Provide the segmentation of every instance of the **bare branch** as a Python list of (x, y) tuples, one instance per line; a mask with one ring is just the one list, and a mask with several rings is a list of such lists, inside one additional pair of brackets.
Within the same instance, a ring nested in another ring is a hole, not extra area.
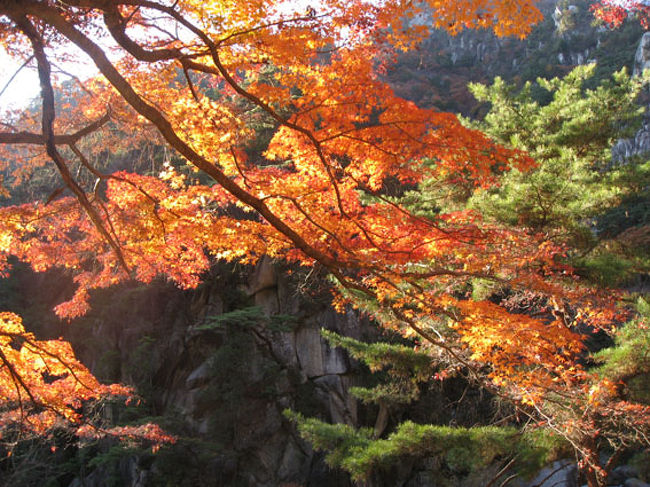
[(51, 82), (51, 74), (50, 65), (45, 52), (42, 38), (33, 25), (24, 14), (13, 19), (16, 24), (29, 39), (34, 50), (34, 55), (38, 64), (38, 69), (41, 86), (41, 96), (43, 101), (42, 116), (43, 137), (45, 141), (46, 151), (57, 167), (65, 183), (72, 191), (98, 231), (109, 244), (113, 250), (122, 268), (130, 275), (130, 270), (125, 260), (118, 242), (106, 230), (100, 217), (95, 210), (83, 190), (73, 178), (63, 158), (57, 149), (54, 140), (53, 126), (55, 117), (54, 93)]
[(24, 61), (22, 65), (18, 68), (6, 83), (0, 91), (0, 97), (3, 95), (6, 90), (14, 80), (19, 73), (23, 69), (34, 59), (34, 55), (30, 55), (28, 59)]
[[(54, 145), (73, 145), (82, 138), (98, 130), (111, 119), (110, 112), (108, 112), (102, 117), (72, 134), (60, 135), (52, 135)], [(46, 139), (43, 134), (22, 131), (20, 132), (0, 132), (0, 144), (19, 144), (42, 145), (46, 145)]]

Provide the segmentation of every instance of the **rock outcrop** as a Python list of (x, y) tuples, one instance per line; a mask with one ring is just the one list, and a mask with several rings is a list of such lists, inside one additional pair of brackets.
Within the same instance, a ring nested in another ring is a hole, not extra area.
[[(302, 293), (297, 291), (298, 283), (303, 287), (308, 276), (290, 278), (269, 259), (263, 258), (255, 268), (237, 273), (230, 267), (214, 274), (197, 291), (183, 292), (161, 282), (148, 287), (128, 287), (107, 291), (101, 299), (113, 304), (98, 303), (87, 317), (72, 324), (71, 340), (76, 343), (79, 354), (94, 372), (107, 379), (136, 384), (149, 399), (148, 406), (159, 416), (174, 416), (187, 437), (209, 443), (214, 451), (212, 457), (204, 460), (201, 485), (277, 486), (282, 485), (351, 485), (348, 477), (325, 467), (322, 457), (297, 435), (294, 427), (283, 415), (283, 410), (291, 409), (332, 422), (358, 426), (357, 402), (347, 391), (355, 384), (358, 368), (342, 350), (329, 347), (320, 334), (321, 327), (354, 337), (376, 333), (369, 323), (351, 311), (340, 315), (331, 308), (327, 289), (310, 289)], [(142, 463), (138, 456), (121, 459), (116, 470), (122, 485), (143, 487), (153, 485), (166, 474), (157, 460)], [(72, 481), (71, 486), (104, 486), (108, 473), (107, 468), (97, 468)], [(211, 464), (219, 473), (208, 479)]]
[[(612, 149), (612, 159), (614, 163), (623, 163), (625, 160), (635, 156), (646, 154), (650, 151), (650, 105), (647, 105), (641, 128), (636, 133), (634, 137), (625, 139), (619, 139)], [(638, 76), (642, 73), (650, 68), (650, 32), (645, 32), (641, 38), (634, 59), (633, 76)]]
[(645, 70), (650, 69), (650, 32), (643, 33), (643, 35), (639, 43), (639, 45), (635, 54), (633, 73), (634, 76), (637, 76), (644, 72)]

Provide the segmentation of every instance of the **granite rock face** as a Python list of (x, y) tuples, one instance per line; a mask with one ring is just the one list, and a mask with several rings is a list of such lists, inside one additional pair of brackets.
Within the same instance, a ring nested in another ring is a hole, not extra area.
[[(188, 436), (217, 445), (213, 460), (215, 473), (211, 480), (206, 469), (202, 478), (208, 476), (207, 485), (277, 486), (282, 485), (345, 486), (351, 484), (347, 476), (323, 466), (322, 454), (317, 454), (297, 434), (294, 427), (282, 414), (287, 407), (332, 422), (357, 426), (357, 404), (348, 389), (355, 384), (358, 368), (342, 350), (329, 347), (320, 334), (321, 327), (354, 337), (377, 333), (372, 326), (353, 312), (337, 313), (331, 308), (327, 289), (315, 291), (316, 297), (298, 291), (296, 283), (304, 285), (305, 276), (290, 281), (287, 272), (265, 257), (255, 267), (247, 269), (238, 276), (229, 268), (210, 276), (198, 290), (184, 292), (162, 283), (145, 288), (113, 290), (112, 302), (121, 303), (108, 309), (98, 306), (85, 318), (84, 346), (79, 347), (79, 354), (95, 373), (113, 380), (134, 384), (149, 383), (152, 387), (152, 405), (160, 415), (172, 414), (181, 422)], [(118, 476), (125, 485), (136, 487), (156, 485), (158, 464), (142, 464), (136, 455), (120, 461)], [(69, 487), (105, 485), (108, 477), (116, 475), (115, 470), (100, 467), (74, 479)], [(241, 309), (253, 314), (237, 315), (222, 323), (219, 319)]]
[(639, 43), (635, 56), (633, 75), (638, 76), (647, 69), (650, 69), (650, 32), (643, 33), (643, 35)]
[[(625, 139), (619, 139), (612, 149), (612, 159), (614, 163), (624, 163), (626, 159), (636, 156), (646, 154), (650, 151), (650, 112), (647, 106), (641, 128), (637, 132), (634, 137)], [(633, 72), (633, 76), (638, 76), (646, 70), (650, 69), (650, 32), (645, 32), (640, 40), (635, 56)]]

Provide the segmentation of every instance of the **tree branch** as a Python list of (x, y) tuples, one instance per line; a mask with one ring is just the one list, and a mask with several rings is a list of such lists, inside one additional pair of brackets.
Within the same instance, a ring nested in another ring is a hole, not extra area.
[[(77, 131), (71, 134), (61, 135), (52, 135), (54, 145), (73, 145), (85, 136), (96, 131), (112, 119), (108, 110), (107, 113), (97, 120)], [(0, 144), (19, 144), (46, 145), (46, 137), (42, 134), (22, 131), (20, 132), (0, 132)]]
[(38, 66), (38, 70), (41, 87), (42, 106), (42, 129), (47, 153), (56, 165), (65, 183), (75, 195), (96, 228), (113, 250), (122, 268), (130, 275), (130, 271), (119, 245), (104, 227), (102, 220), (95, 210), (82, 189), (73, 178), (63, 158), (57, 149), (54, 140), (53, 126), (55, 117), (54, 93), (51, 82), (51, 72), (50, 65), (45, 52), (41, 36), (25, 15), (20, 15), (12, 19), (27, 37), (32, 45)]

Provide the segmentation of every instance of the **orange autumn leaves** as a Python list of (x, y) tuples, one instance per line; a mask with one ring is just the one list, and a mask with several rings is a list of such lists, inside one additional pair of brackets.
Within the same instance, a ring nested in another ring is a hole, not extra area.
[(590, 7), (595, 17), (601, 20), (611, 28), (619, 28), (628, 17), (633, 17), (640, 22), (642, 26), (646, 29), (650, 28), (650, 7), (645, 2), (632, 0), (604, 0), (595, 3)]
[(108, 395), (129, 395), (133, 392), (127, 387), (116, 385), (103, 385), (76, 359), (69, 343), (62, 340), (37, 340), (32, 333), (26, 332), (19, 316), (4, 311), (0, 315), (0, 360), (3, 364), (0, 368), (0, 398), (2, 402), (0, 417), (0, 424), (22, 423), (27, 428), (39, 432), (47, 431), (63, 420), (81, 425), (82, 416), (80, 412), (84, 401)]
[(84, 413), (90, 402), (110, 398), (128, 398), (127, 403), (132, 400), (133, 392), (131, 388), (117, 384), (101, 384), (86, 367), (77, 360), (70, 344), (62, 339), (52, 340), (39, 340), (25, 330), (20, 317), (11, 312), (0, 312), (0, 433), (6, 429), (20, 431), (19, 437), (33, 433), (42, 435), (57, 427), (70, 429), (78, 438), (88, 440), (110, 435), (128, 443), (148, 442), (156, 452), (163, 444), (172, 443), (177, 440), (153, 423), (133, 426), (121, 426), (105, 425), (100, 421), (86, 417)]
[[(464, 295), (473, 278), (486, 278), (569, 302), (587, 323), (602, 324), (613, 311), (567, 277), (569, 270), (556, 263), (563, 249), (525, 231), (488, 225), (475, 213), (463, 211), (440, 214), (433, 221), (414, 216), (385, 197), (388, 184), (414, 185), (427, 177), (489, 187), (498, 173), (512, 167), (526, 169), (534, 164), (525, 154), (498, 146), (483, 134), (463, 127), (454, 115), (420, 108), (396, 96), (377, 74), (378, 67), (389, 62), (392, 50), (412, 48), (426, 29), (405, 22), (405, 16), (419, 13), (413, 2), (322, 1), (315, 10), (283, 12), (283, 5), (268, 1), (180, 2), (173, 3), (70, 0), (62, 5), (28, 1), (0, 8), (8, 20), (2, 40), (28, 50), (23, 31), (12, 19), (30, 19), (38, 35), (52, 40), (46, 52), (54, 60), (69, 48), (80, 49), (95, 62), (103, 76), (84, 83), (77, 102), (57, 107), (53, 145), (60, 146), (68, 164), (89, 179), (84, 187), (97, 218), (92, 224), (76, 198), (60, 197), (0, 209), (0, 250), (4, 272), (8, 255), (30, 263), (35, 271), (64, 266), (73, 276), (78, 289), (71, 300), (56, 307), (60, 317), (73, 318), (87, 312), (89, 291), (130, 279), (148, 282), (162, 274), (184, 288), (195, 287), (213, 259), (253, 263), (265, 254), (309, 266), (320, 262), (345, 288), (338, 302), (354, 302), (349, 293), (379, 303), (378, 316), (386, 327), (417, 335), (474, 368), (486, 367), (490, 378), (515, 398), (535, 402), (559, 387), (586, 378), (573, 363), (581, 349), (579, 336), (550, 320), (511, 313), (503, 307), (469, 299)], [(435, 24), (454, 33), (465, 27), (490, 27), (501, 35), (525, 35), (540, 18), (532, 0), (430, 2)], [(166, 166), (161, 175), (105, 174), (97, 162), (116, 152), (127, 153), (149, 138), (166, 148), (179, 166), (185, 162), (213, 179), (202, 185)], [(21, 132), (39, 132), (37, 116), (16, 114), (5, 140), (15, 140)], [(110, 119), (73, 145), (57, 136), (75, 133), (106, 114)], [(12, 145), (2, 155), (18, 171), (31, 157), (12, 159)], [(255, 138), (266, 130), (269, 140), (260, 151), (250, 150)], [(110, 61), (101, 47), (108, 37), (114, 45), (115, 61)], [(36, 144), (39, 160), (30, 170), (52, 166)], [(161, 18), (176, 29), (151, 28)]]

